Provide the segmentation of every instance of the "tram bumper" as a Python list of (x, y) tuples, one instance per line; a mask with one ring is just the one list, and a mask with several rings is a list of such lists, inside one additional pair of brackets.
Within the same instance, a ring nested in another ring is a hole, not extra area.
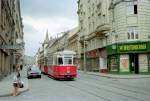
[(65, 74), (63, 75), (57, 75), (57, 78), (76, 78), (76, 74)]

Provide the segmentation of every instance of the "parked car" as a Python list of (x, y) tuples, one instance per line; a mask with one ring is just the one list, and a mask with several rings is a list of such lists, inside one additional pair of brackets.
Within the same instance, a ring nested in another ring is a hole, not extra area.
[(35, 78), (39, 77), (37, 78), (41, 78), (41, 72), (39, 68), (40, 67), (34, 66), (30, 66), (27, 70), (27, 77), (29, 80), (32, 76), (33, 79), (33, 77)]

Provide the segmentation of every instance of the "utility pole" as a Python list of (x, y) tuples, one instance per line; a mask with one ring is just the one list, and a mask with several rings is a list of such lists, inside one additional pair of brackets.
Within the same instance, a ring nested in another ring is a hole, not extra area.
[(84, 36), (84, 73), (86, 73), (86, 41)]

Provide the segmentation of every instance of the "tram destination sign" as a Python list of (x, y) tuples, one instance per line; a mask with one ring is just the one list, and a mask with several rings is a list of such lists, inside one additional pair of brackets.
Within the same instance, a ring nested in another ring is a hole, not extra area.
[(143, 51), (147, 50), (147, 43), (137, 43), (135, 44), (120, 44), (118, 47), (118, 51), (121, 52), (135, 51)]

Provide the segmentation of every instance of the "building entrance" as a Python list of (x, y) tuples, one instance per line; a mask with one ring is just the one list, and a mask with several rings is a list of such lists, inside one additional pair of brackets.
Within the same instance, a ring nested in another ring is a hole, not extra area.
[(138, 54), (134, 53), (133, 53), (129, 55), (130, 57), (130, 68), (132, 69), (130, 69), (132, 73), (139, 74), (139, 63)]

